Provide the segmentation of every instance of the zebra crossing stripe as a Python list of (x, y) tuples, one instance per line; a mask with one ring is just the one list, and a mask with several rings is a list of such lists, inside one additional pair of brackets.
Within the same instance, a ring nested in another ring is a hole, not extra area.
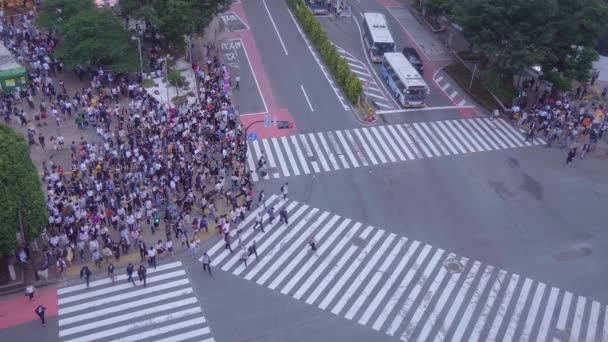
[(505, 294), (502, 300), (499, 305), (498, 310), (496, 314), (488, 335), (486, 339), (488, 341), (495, 341), (501, 325), (514, 293), (519, 281), (519, 275), (515, 274), (512, 274)]
[[(285, 286), (281, 289), (281, 293), (288, 294), (313, 265), (320, 257), (324, 255), (325, 251), (332, 245), (334, 241), (344, 230), (350, 223), (352, 221), (349, 219), (345, 219), (332, 233), (324, 242), (320, 247), (316, 253), (306, 262)], [(299, 299), (304, 292), (305, 292), (307, 288), (302, 291), (298, 290), (293, 297)], [(341, 249), (339, 246), (335, 249)], [(318, 235), (317, 234), (317, 238), (322, 236)], [(312, 276), (308, 278), (309, 280)]]
[[(187, 339), (196, 337), (208, 334), (210, 333), (210, 329), (206, 327), (204, 328), (194, 330), (184, 333), (167, 337), (159, 340), (153, 341), (156, 342), (179, 342), (187, 340)], [(214, 342), (214, 338), (210, 338), (208, 339), (203, 340), (200, 342)]]
[(333, 147), (344, 168), (350, 168), (350, 165), (347, 163), (345, 155), (343, 154), (339, 144), (336, 139), (333, 132), (328, 132), (327, 135), (328, 135), (328, 139)]
[[(309, 252), (308, 248), (301, 248), (299, 252), (296, 256), (291, 259), (291, 261), (273, 281), (268, 287), (275, 290), (284, 280), (295, 268)], [(319, 240), (323, 238), (340, 218), (338, 215), (334, 215), (321, 229), (314, 237), (315, 240)], [(322, 222), (325, 220), (326, 216), (323, 216), (316, 220), (311, 231), (311, 238), (313, 237), (314, 231), (320, 224)], [(303, 270), (299, 269), (295, 276), (302, 271)]]
[(597, 324), (599, 319), (600, 307), (600, 303), (596, 301), (593, 301), (592, 304), (589, 319), (588, 330), (587, 328), (586, 339), (589, 340), (594, 340), (596, 339), (597, 331)]
[(481, 297), (484, 292), (487, 285), (492, 275), (495, 268), (491, 266), (487, 266), (482, 274), (479, 282), (473, 293), (473, 295), (470, 300), (469, 300), (464, 312), (460, 316), (461, 318), (457, 326), (454, 334), (452, 338), (451, 337), (452, 341), (465, 341), (464, 336), (467, 327), (478, 304)]
[[(198, 317), (193, 319), (183, 321), (179, 321), (171, 325), (160, 328), (154, 328), (137, 334), (111, 341), (112, 342), (133, 342), (147, 339), (162, 334), (181, 330), (189, 327), (206, 324), (206, 320), (202, 317)], [(208, 327), (206, 333), (210, 333)]]
[(308, 168), (308, 164), (305, 159), (297, 139), (296, 140), (296, 136), (293, 135), (289, 137), (294, 147), (294, 149), (299, 160), (303, 170), (305, 174), (309, 174), (310, 173), (310, 169)]
[(485, 304), (482, 309), (479, 315), (479, 319), (474, 326), (470, 338), (469, 336), (469, 341), (478, 341), (479, 339), (486, 321), (497, 298), (505, 277), (507, 273), (506, 271), (500, 270), (493, 284)]
[(372, 136), (369, 132), (372, 129), (368, 128), (361, 128), (361, 132), (362, 131), (364, 136), (367, 138), (369, 145), (371, 145), (373, 150), (383, 164), (387, 163), (387, 160), (382, 153), (379, 147), (374, 140)]
[(274, 152), (277, 154), (277, 158), (283, 174), (284, 176), (289, 177), (290, 173), (288, 169), (284, 158), (278, 143), (278, 139), (276, 138), (272, 138), (270, 139), (274, 147)]
[[(401, 152), (397, 147), (395, 143), (394, 138), (393, 140), (384, 126), (380, 126), (374, 130), (376, 136), (378, 140), (383, 141), (388, 143), (399, 159), (399, 160), (403, 161), (407, 160), (403, 156)], [(397, 160), (393, 154), (387, 145), (386, 149), (392, 162), (396, 162)]]
[[(330, 305), (332, 301), (339, 292), (350, 278), (355, 272), (365, 258), (372, 250), (372, 249), (384, 234), (384, 230), (378, 230), (373, 236), (360, 253), (359, 257), (354, 260), (334, 285), (319, 305), (319, 309), (320, 308), (324, 310)], [(372, 231), (374, 227), (368, 227), (369, 230)]]
[[(464, 136), (468, 137), (475, 146), (483, 150), (488, 151), (495, 149), (495, 148), (489, 146), (474, 126), (469, 123), (469, 120), (464, 120), (460, 121), (454, 120), (452, 122), (455, 126), (460, 128), (464, 132)], [(483, 146), (483, 148), (479, 146)]]
[[(426, 284), (431, 274), (437, 266), (440, 266), (440, 261), (445, 251), (441, 249), (437, 249), (433, 255), (430, 261), (424, 269), (419, 282), (416, 282), (409, 295), (405, 299), (405, 301), (402, 307), (394, 318), (387, 331), (387, 335), (393, 336), (405, 318), (406, 315), (412, 307), (421, 290)], [(403, 284), (410, 284), (413, 278), (405, 278), (409, 280)], [(413, 275), (416, 273), (407, 273)]]
[[(407, 147), (402, 138), (397, 132), (393, 126), (387, 126), (388, 128), (387, 129), (390, 134), (388, 133), (386, 134), (390, 136), (390, 138), (395, 140), (397, 144), (405, 153), (409, 159), (415, 159), (415, 157), (410, 151)], [(400, 151), (398, 154), (403, 161), (404, 160), (406, 159)]]
[(351, 283), (351, 286), (347, 289), (343, 295), (339, 300), (334, 307), (331, 312), (338, 316), (346, 304), (366, 278), (371, 271), (375, 266), (381, 257), (388, 249), (394, 239), (395, 239), (396, 235), (391, 233), (386, 239), (380, 247), (376, 251), (374, 255), (357, 276)]
[(426, 123), (421, 123), (420, 122), (419, 127), (421, 127), (421, 131), (424, 131), (426, 135), (427, 133), (428, 135), (424, 137), (426, 138), (430, 141), (434, 140), (436, 145), (437, 145), (443, 154), (444, 155), (450, 155), (450, 154), (444, 146), (441, 140), (437, 135), (432, 132)]
[[(267, 139), (263, 139), (262, 142), (262, 146), (263, 144), (265, 154), (271, 169), (276, 169), (277, 167), (275, 160), (269, 145), (269, 140)], [(273, 172), (273, 177), (278, 179), (279, 175), (277, 172)]]
[[(519, 146), (531, 146), (534, 144), (533, 143), (526, 141), (525, 137), (521, 134), (503, 120), (501, 119), (497, 119), (499, 120), (495, 120), (496, 123), (512, 136), (514, 140), (519, 141), (517, 142), (522, 145)], [(537, 139), (535, 139), (534, 143), (536, 144), (538, 143)]]
[(359, 165), (357, 161), (349, 147), (341, 131), (336, 131), (336, 134), (344, 149), (351, 163), (355, 168), (359, 167)]
[(580, 337), (581, 327), (585, 306), (587, 300), (585, 297), (579, 296), (577, 302), (575, 309), (574, 319), (572, 325), (570, 337), (574, 340), (581, 340)]
[(452, 140), (459, 140), (463, 144), (466, 149), (461, 145), (458, 145), (464, 153), (471, 152), (475, 152), (482, 151), (482, 149), (481, 148), (477, 149), (473, 148), (471, 145), (463, 135), (456, 127), (457, 126), (452, 126), (451, 122), (449, 121), (441, 122), (441, 121), (437, 123), (447, 132), (452, 132), (456, 137), (455, 139), (452, 135)]
[[(257, 159), (259, 159), (262, 155), (261, 149), (259, 144), (257, 140), (256, 140), (252, 142)], [(269, 173), (267, 173), (264, 177), (264, 179), (269, 179)]]
[(516, 329), (525, 304), (532, 284), (532, 279), (526, 278), (524, 282), (517, 301), (514, 310), (511, 315), (511, 317), (507, 324), (507, 329), (505, 334), (503, 338), (506, 341), (513, 341), (514, 334)]
[(364, 140), (362, 135), (359, 129), (353, 129), (353, 130), (359, 141), (359, 145), (362, 146), (370, 160), (373, 165), (377, 165), (378, 163), (376, 159), (368, 146), (368, 143)]
[(320, 132), (317, 133), (320, 142), (321, 144), (321, 148), (324, 149), (332, 166), (333, 166), (334, 170), (340, 170), (340, 166), (339, 166), (334, 154), (331, 150), (325, 139), (323, 134)]
[(499, 140), (493, 141), (497, 138), (492, 139), (486, 131), (474, 120), (467, 120), (462, 122), (464, 123), (464, 122), (468, 123), (472, 127), (477, 130), (478, 135), (479, 134), (483, 137), (483, 141), (487, 141), (491, 146), (492, 144), (493, 149), (503, 149), (507, 148), (507, 146), (499, 142)]
[(527, 341), (532, 331), (533, 326), (540, 308), (541, 301), (546, 288), (545, 284), (541, 283), (538, 283), (533, 299), (532, 298), (532, 303), (529, 309), (522, 333), (519, 340)]
[[(247, 161), (249, 169), (250, 170), (256, 170), (257, 168), (254, 160), (253, 153), (252, 154), (250, 150), (249, 153), (245, 153), (247, 154)], [(257, 172), (251, 172), (253, 182), (257, 182), (259, 179)]]
[(304, 134), (300, 135), (301, 140), (305, 151), (306, 151), (307, 157), (311, 160), (311, 164), (315, 173), (319, 173), (320, 171), (318, 164), (314, 158), (314, 155), (307, 140), (306, 139)]
[(556, 326), (556, 330), (565, 330), (566, 324), (568, 318), (568, 314), (570, 310), (570, 306), (572, 301), (573, 296), (571, 292), (566, 291), (563, 297), (560, 311), (558, 320)]
[[(447, 134), (437, 134), (434, 136), (438, 136), (437, 140), (441, 140), (448, 148), (453, 154), (459, 154), (460, 152), (453, 146), (455, 143), (449, 140), (447, 136)], [(442, 133), (441, 129), (440, 128), (436, 123), (430, 122), (429, 121), (428, 125), (430, 128), (428, 129), (434, 129), (437, 133)]]
[[(444, 138), (446, 141), (451, 140), (449, 143), (452, 145), (454, 145), (457, 150), (458, 151), (454, 153), (456, 154), (461, 153), (468, 153), (468, 152), (460, 143), (441, 121), (439, 121), (435, 123), (430, 123), (431, 125), (435, 125), (435, 129), (443, 133), (444, 135), (445, 133)], [(470, 151), (473, 152), (475, 151)]]
[(419, 159), (423, 157), (422, 153), (417, 149), (415, 144), (405, 130), (402, 125), (398, 125), (397, 124), (396, 129), (401, 135), (405, 140), (407, 142), (407, 146), (415, 155), (415, 159)]
[(500, 123), (498, 119), (493, 121), (488, 119), (484, 119), (485, 122), (490, 126), (491, 126), (498, 132), (507, 138), (510, 139), (511, 142), (515, 143), (516, 147), (523, 147), (527, 145), (523, 143), (523, 138), (520, 134), (519, 137), (514, 136), (512, 131), (507, 129), (504, 129)]
[(478, 119), (474, 119), (475, 120), (488, 132), (490, 132), (492, 136), (498, 139), (502, 139), (502, 140), (509, 148), (513, 148), (517, 147), (514, 143), (505, 137), (500, 129), (499, 130), (497, 126), (491, 124), (489, 120), (489, 119), (480, 118)]
[(422, 139), (426, 145), (430, 146), (430, 147), (433, 152), (435, 156), (439, 157), (443, 156), (442, 155), (436, 147), (434, 143), (427, 137), (421, 126), (421, 125), (414, 123), (412, 125), (415, 130)]
[(296, 176), (300, 175), (300, 171), (299, 170), (293, 154), (288, 142), (287, 138), (283, 136), (279, 138), (284, 148), (288, 158), (293, 171)]
[(559, 289), (553, 287), (550, 292), (550, 294), (546, 306), (545, 312), (542, 318), (539, 328), (537, 336), (537, 340), (546, 341), (548, 336), (551, 322), (553, 317), (557, 302), (559, 293)]
[(351, 68), (351, 71), (354, 73), (368, 77), (372, 77), (371, 76), (369, 73), (361, 71), (355, 68), (356, 69)]
[(315, 137), (316, 136), (312, 133), (307, 134), (308, 138), (309, 138), (313, 148), (323, 167), (324, 171), (331, 171), (328, 164), (325, 159), (324, 155), (323, 155)]
[(361, 150), (360, 146), (353, 136), (348, 129), (347, 131), (346, 129), (345, 134), (346, 136), (352, 145), (355, 152), (359, 159), (363, 165), (364, 166), (368, 166), (369, 164), (366, 159), (364, 154)]

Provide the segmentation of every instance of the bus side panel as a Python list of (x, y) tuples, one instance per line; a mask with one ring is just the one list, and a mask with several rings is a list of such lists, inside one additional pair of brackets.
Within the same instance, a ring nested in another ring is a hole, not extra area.
[(386, 69), (383, 64), (382, 70), (383, 76), (387, 84), (397, 98), (399, 102), (403, 105), (401, 95), (399, 90), (396, 84)]

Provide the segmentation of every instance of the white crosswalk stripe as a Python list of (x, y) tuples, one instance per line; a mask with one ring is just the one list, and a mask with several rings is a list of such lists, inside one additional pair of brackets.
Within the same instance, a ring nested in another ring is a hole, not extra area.
[(524, 136), (509, 124), (501, 119), (492, 121), (488, 119), (475, 118), (466, 119), (390, 125), (294, 135), (289, 137), (273, 138), (250, 142), (248, 165), (253, 169), (262, 154), (266, 157), (270, 168), (264, 178), (254, 172), (256, 176), (253, 180), (284, 177), (354, 168), (373, 165), (401, 162), (417, 159), (441, 157), (487, 151), (526, 147), (544, 144), (542, 139), (537, 138), (532, 142), (526, 142)]
[[(605, 306), (596, 301), (567, 292), (560, 296), (560, 290), (529, 278), (471, 260), (418, 241), (412, 240), (293, 201), (280, 200), (277, 196), (270, 196), (266, 206), (284, 207), (288, 210), (289, 224), (269, 224), (267, 215), (263, 216), (265, 232), (252, 231), (255, 210), (241, 224), (242, 246), (249, 246), (255, 239), (258, 256), (248, 256), (248, 267), (238, 263), (239, 255), (221, 256), (225, 253), (223, 240), (211, 241), (208, 252), (216, 268), (224, 270), (268, 288), (390, 336), (399, 336), (402, 341), (544, 341), (553, 336), (572, 336), (573, 340), (592, 341), (608, 330)], [(189, 292), (183, 295), (171, 297), (175, 311), (190, 307)], [(109, 326), (116, 320), (122, 320), (125, 315), (119, 314), (97, 320), (101, 326)], [(150, 309), (138, 310), (142, 303), (133, 301), (138, 316), (146, 316)], [(67, 330), (67, 333), (85, 331), (86, 327)], [(162, 309), (168, 307), (162, 302), (156, 304)], [(163, 274), (177, 271), (169, 268)], [(315, 242), (315, 250), (310, 245), (311, 241)], [(156, 291), (152, 291), (153, 296), (160, 296)], [(188, 311), (182, 315), (195, 314)]]
[(62, 288), (58, 290), (58, 311), (59, 339), (64, 342), (113, 341), (161, 341), (165, 342), (190, 341), (214, 341), (212, 334), (181, 262), (177, 261), (148, 269), (147, 286), (137, 280), (136, 286), (126, 280), (126, 275), (119, 275), (114, 286), (108, 278), (91, 282), (89, 288), (82, 284)]

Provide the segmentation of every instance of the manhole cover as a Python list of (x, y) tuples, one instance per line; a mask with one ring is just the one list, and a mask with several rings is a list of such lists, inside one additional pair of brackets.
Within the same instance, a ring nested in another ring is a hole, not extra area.
[(449, 259), (444, 262), (443, 266), (445, 267), (447, 271), (453, 274), (457, 273), (461, 273), (464, 269), (464, 265), (457, 260), (455, 259)]
[(359, 237), (355, 237), (351, 239), (352, 244), (358, 246), (358, 247), (362, 247), (366, 245), (367, 241)]

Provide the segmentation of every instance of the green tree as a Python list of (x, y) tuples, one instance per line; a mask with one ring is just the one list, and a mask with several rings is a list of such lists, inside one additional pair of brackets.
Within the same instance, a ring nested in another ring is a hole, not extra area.
[(176, 88), (176, 93), (178, 97), (179, 95), (179, 87), (183, 86), (185, 81), (185, 77), (181, 75), (182, 74), (178, 71), (172, 71), (167, 74), (167, 78), (170, 85)]
[(22, 217), (28, 239), (34, 239), (39, 236), (47, 221), (47, 216), (44, 195), (35, 165), (30, 158), (30, 149), (23, 136), (6, 125), (0, 124), (0, 149), (4, 152), (0, 153), (0, 201), (1, 205), (0, 210), (0, 254), (7, 255), (14, 251), (17, 244), (16, 235), (19, 231), (18, 211), (22, 210)]
[(44, 29), (59, 29), (59, 27), (70, 19), (79, 14), (79, 12), (93, 9), (95, 7), (93, 1), (89, 0), (46, 0), (42, 2), (37, 21), (38, 26)]

